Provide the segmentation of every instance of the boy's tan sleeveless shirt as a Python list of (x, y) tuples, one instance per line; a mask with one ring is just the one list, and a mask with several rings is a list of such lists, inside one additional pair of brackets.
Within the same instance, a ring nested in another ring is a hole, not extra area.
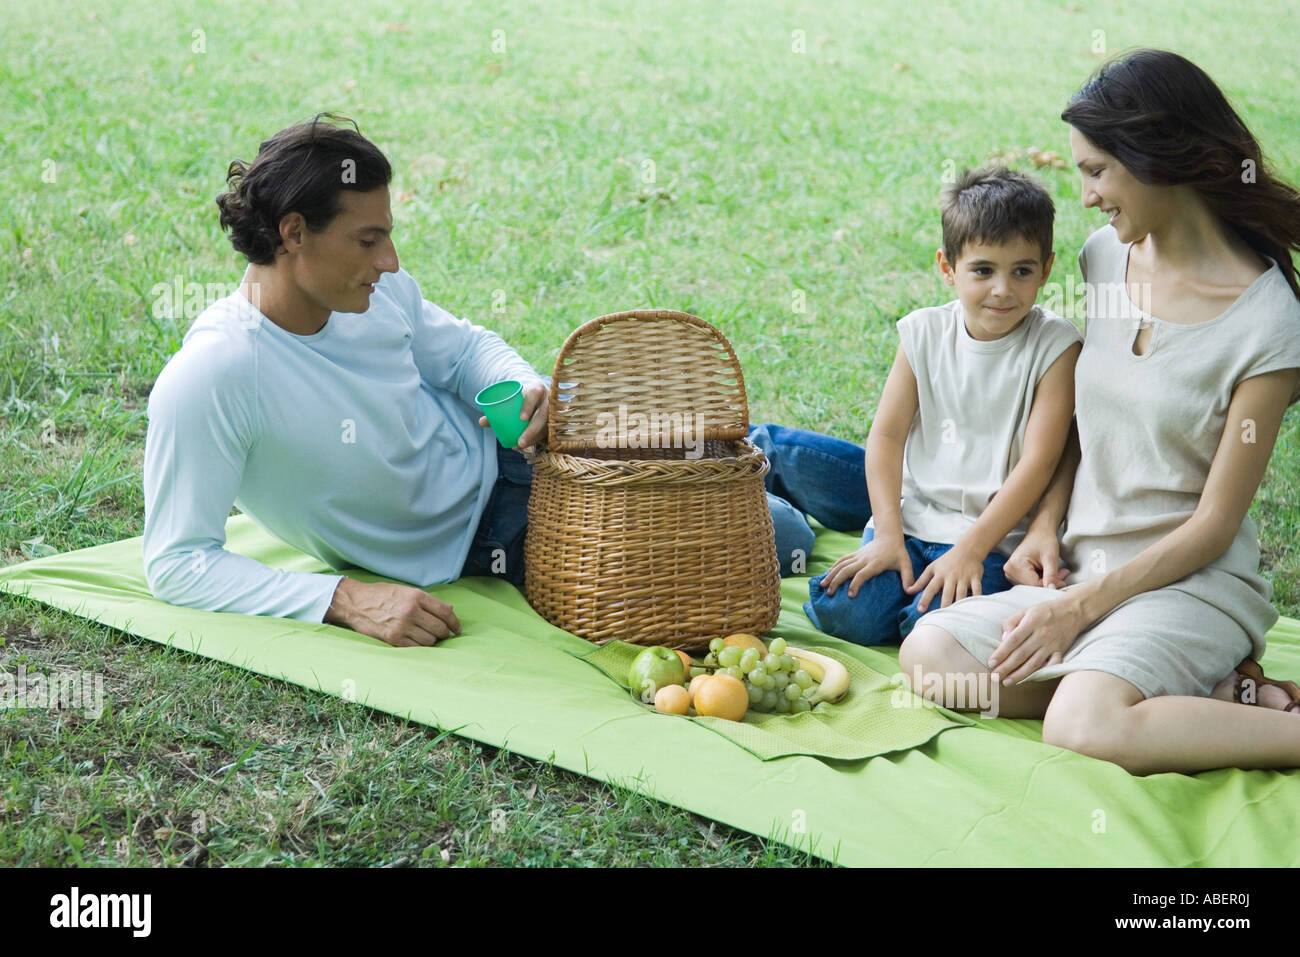
[[(1251, 422), (1227, 422), (1227, 412), (1235, 387), (1245, 379), (1279, 369), (1300, 368), (1300, 305), (1275, 262), (1224, 313), (1209, 321), (1186, 325), (1148, 316), (1131, 303), (1125, 291), (1129, 244), (1120, 243), (1112, 227), (1106, 225), (1087, 240), (1078, 258), (1089, 292), (1084, 346), (1076, 370), (1076, 412), (1082, 456), (1071, 496), (1061, 554), (1071, 571), (1068, 584), (1085, 581), (1120, 566), (1188, 519), (1195, 510), (1225, 428), (1247, 443), (1255, 439)], [(1204, 568), (1168, 586), (1204, 600), (1239, 622), (1262, 652), (1264, 634), (1277, 619), (1268, 582), (1259, 573), (1260, 552), (1255, 524), (1247, 515), (1228, 550)], [(1131, 351), (1140, 321), (1154, 324), (1147, 350), (1141, 357)], [(1290, 401), (1300, 400), (1300, 386)]]

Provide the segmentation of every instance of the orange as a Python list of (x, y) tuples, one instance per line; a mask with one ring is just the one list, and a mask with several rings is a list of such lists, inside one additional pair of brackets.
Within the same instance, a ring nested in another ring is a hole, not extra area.
[(659, 689), (655, 696), (654, 703), (655, 710), (662, 713), (680, 715), (686, 714), (690, 704), (690, 697), (686, 688), (681, 685), (668, 685)]
[(705, 716), (714, 716), (734, 721), (743, 720), (749, 705), (748, 694), (742, 682), (728, 675), (718, 675), (714, 674), (701, 683), (695, 695), (695, 707), (698, 714)]
[(761, 639), (749, 634), (739, 633), (724, 638), (724, 645), (739, 647), (743, 651), (752, 648), (758, 651), (760, 659), (766, 656), (767, 652), (767, 648)]
[(675, 651), (682, 661), (684, 669), (684, 675), (689, 678), (692, 666), (695, 666), (690, 656), (679, 649)]
[(692, 705), (699, 687), (702, 683), (710, 678), (710, 674), (699, 675), (692, 679), (689, 686), (689, 694)]

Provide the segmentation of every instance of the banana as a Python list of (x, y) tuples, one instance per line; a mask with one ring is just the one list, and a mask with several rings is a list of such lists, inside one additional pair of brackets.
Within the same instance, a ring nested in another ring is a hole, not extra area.
[(849, 691), (850, 679), (847, 669), (839, 662), (825, 655), (787, 645), (786, 652), (799, 661), (801, 666), (819, 685), (818, 693), (809, 701), (813, 704), (823, 701), (833, 703), (841, 699)]

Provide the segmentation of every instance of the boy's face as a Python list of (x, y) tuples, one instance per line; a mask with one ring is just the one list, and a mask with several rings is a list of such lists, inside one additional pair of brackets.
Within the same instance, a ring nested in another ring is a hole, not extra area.
[(329, 312), (362, 313), (368, 310), (374, 287), (384, 273), (398, 270), (398, 257), (390, 234), (393, 224), (388, 187), (382, 187), (364, 192), (345, 190), (340, 193), (341, 210), (322, 231), (309, 231), (298, 214), (291, 214), (297, 222), (288, 227), (294, 238), (286, 237), (286, 248), (294, 252), (291, 263), (295, 283), (303, 296), (314, 305)]
[(1043, 263), (1039, 246), (1026, 238), (1019, 237), (1004, 243), (969, 243), (959, 252), (956, 263), (949, 262), (943, 250), (938, 251), (936, 260), (947, 284), (954, 286), (965, 313), (967, 332), (977, 340), (995, 340), (1016, 330), (1034, 304), (1039, 291), (1046, 282), (1054, 259), (1054, 252)]

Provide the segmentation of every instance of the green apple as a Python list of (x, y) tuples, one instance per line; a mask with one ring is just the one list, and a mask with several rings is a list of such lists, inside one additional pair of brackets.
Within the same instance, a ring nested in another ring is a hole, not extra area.
[(685, 680), (685, 670), (680, 657), (673, 650), (660, 646), (652, 646), (643, 650), (633, 662), (629, 670), (627, 682), (633, 693), (647, 704), (653, 703), (656, 692), (661, 688), (673, 684), (682, 684)]

